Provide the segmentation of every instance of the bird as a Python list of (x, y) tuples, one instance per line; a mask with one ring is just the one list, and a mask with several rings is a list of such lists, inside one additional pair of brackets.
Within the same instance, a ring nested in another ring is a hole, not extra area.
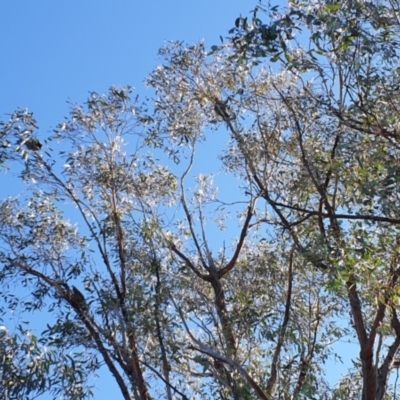
[(35, 151), (39, 151), (42, 147), (42, 146), (41, 142), (37, 139), (31, 138), (25, 142), (25, 144), (28, 149), (28, 150)]
[(86, 307), (85, 299), (82, 293), (74, 286), (72, 287), (71, 302), (72, 302), (78, 307)]
[(227, 105), (227, 101), (224, 102), (220, 97), (216, 96), (214, 98), (214, 112), (224, 120), (227, 121), (234, 119), (236, 117), (229, 114)]

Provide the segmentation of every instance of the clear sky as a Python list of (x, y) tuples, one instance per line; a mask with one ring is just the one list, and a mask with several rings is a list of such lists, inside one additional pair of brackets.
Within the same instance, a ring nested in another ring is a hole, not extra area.
[(190, 44), (204, 38), (207, 45), (219, 44), (219, 36), (226, 36), (239, 14), (246, 15), (256, 5), (256, 1), (236, 0), (120, 0), (116, 1), (102, 0), (71, 0), (65, 1), (43, 0), (37, 1), (25, 0), (1, 1), (0, 10), (2, 21), (0, 28), (1, 71), (0, 78), (0, 116), (11, 112), (17, 107), (26, 107), (33, 110), (42, 128), (47, 129), (62, 120), (68, 109), (66, 99), (79, 103), (86, 100), (89, 91), (105, 92), (111, 85), (131, 85), (141, 91), (143, 79), (157, 64), (157, 51), (167, 40), (182, 40)]
[[(90, 91), (104, 93), (112, 85), (130, 85), (137, 88), (139, 94), (144, 92), (143, 82), (148, 73), (158, 64), (157, 51), (166, 41), (177, 40), (193, 43), (204, 38), (207, 47), (220, 43), (220, 35), (225, 37), (239, 15), (247, 15), (257, 4), (257, 0), (116, 0), (58, 0), (3, 0), (0, 5), (1, 22), (0, 27), (0, 118), (4, 119), (18, 107), (27, 108), (35, 114), (40, 127), (39, 138), (46, 138), (68, 112), (67, 100), (80, 104), (86, 100)], [(96, 382), (95, 400), (117, 400), (121, 398), (115, 383), (108, 373), (104, 373)], [(11, 176), (0, 174), (0, 195), (14, 193)], [(41, 396), (39, 400), (48, 400), (50, 396)]]

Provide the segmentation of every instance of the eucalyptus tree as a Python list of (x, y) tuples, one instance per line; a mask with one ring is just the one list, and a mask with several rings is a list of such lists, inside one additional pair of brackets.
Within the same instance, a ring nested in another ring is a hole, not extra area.
[[(253, 118), (255, 129), (251, 134), (251, 144), (265, 153), (253, 152), (236, 140), (248, 153), (249, 165), (253, 165), (252, 177), (268, 207), (304, 259), (326, 278), (326, 290), (348, 302), (360, 354), (360, 393), (343, 394), (346, 398), (381, 399), (395, 396), (396, 388), (389, 389), (389, 380), (392, 370), (398, 368), (398, 351), (400, 343), (398, 313), (398, 215), (399, 83), (399, 5), (394, 1), (370, 2), (352, 0), (343, 2), (290, 1), (286, 12), (280, 15), (276, 7), (268, 10), (256, 8), (252, 19), (238, 18), (230, 39), (238, 65), (251, 65), (260, 71), (264, 68), (269, 76), (255, 84), (256, 95), (250, 100), (253, 104), (251, 111), (266, 107)], [(268, 15), (266, 24), (259, 16), (264, 10)], [(240, 94), (237, 101), (241, 103), (244, 96)], [(288, 167), (282, 171), (284, 159)]]
[[(154, 98), (141, 103), (131, 87), (111, 88), (105, 96), (93, 92), (85, 105), (72, 105), (69, 117), (57, 126), (52, 137), (39, 141), (36, 136), (38, 125), (32, 113), (20, 109), (0, 125), (0, 160), (12, 169), (20, 167), (20, 181), (26, 186), (19, 197), (2, 199), (0, 210), (0, 277), (3, 289), (1, 363), (1, 393), (4, 398), (33, 397), (47, 391), (57, 397), (84, 398), (94, 394), (89, 376), (105, 368), (115, 380), (124, 399), (270, 399), (274, 398), (367, 399), (394, 398), (397, 387), (389, 379), (397, 365), (400, 331), (397, 312), (399, 264), (398, 127), (398, 10), (389, 1), (378, 4), (351, 0), (342, 4), (291, 0), (286, 10), (256, 8), (251, 18), (238, 18), (226, 42), (207, 51), (204, 44), (170, 43), (159, 51), (163, 63), (146, 79)], [(335, 383), (328, 372), (339, 349), (334, 343), (351, 337), (359, 355), (351, 365), (343, 365), (342, 378)], [(46, 326), (42, 332), (33, 331), (26, 325), (9, 326), (10, 311), (15, 322), (16, 313), (46, 313)], [(259, 16), (266, 11), (266, 24)]]

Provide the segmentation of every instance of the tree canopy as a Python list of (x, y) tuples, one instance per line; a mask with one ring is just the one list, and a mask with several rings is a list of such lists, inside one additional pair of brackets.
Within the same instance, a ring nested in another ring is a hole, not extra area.
[[(203, 44), (169, 43), (159, 51), (162, 62), (145, 81), (154, 95), (142, 101), (131, 87), (113, 87), (104, 95), (93, 92), (84, 105), (72, 105), (69, 115), (48, 138), (38, 137), (39, 125), (31, 111), (18, 110), (0, 125), (0, 160), (4, 167), (15, 169), (25, 187), (21, 196), (2, 199), (0, 206), (0, 280), (2, 287), (1, 372), (0, 393), (3, 399), (32, 398), (46, 392), (56, 397), (83, 399), (93, 395), (89, 377), (105, 367), (117, 383), (123, 399), (394, 399), (400, 386), (395, 378), (400, 362), (399, 282), (400, 270), (400, 81), (399, 56), (400, 9), (396, 1), (292, 1), (284, 8), (257, 6), (250, 17), (239, 17), (226, 39), (209, 49)], [(36, 335), (26, 323), (8, 329), (9, 310), (25, 313), (47, 312), (46, 330)], [(350, 365), (340, 364), (342, 376), (337, 382), (330, 379), (329, 365), (341, 356), (334, 343), (350, 338), (358, 355)]]

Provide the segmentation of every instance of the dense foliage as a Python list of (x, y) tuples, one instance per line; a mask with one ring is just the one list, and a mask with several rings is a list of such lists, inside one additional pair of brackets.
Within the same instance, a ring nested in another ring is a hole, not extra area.
[[(400, 131), (399, 7), (395, 1), (290, 1), (286, 10), (257, 7), (251, 18), (239, 18), (226, 41), (208, 52), (203, 43), (191, 46), (173, 42), (159, 51), (163, 62), (147, 79), (155, 98), (141, 103), (131, 87), (113, 88), (104, 96), (93, 92), (85, 105), (72, 105), (70, 114), (43, 143), (36, 137), (38, 125), (32, 113), (18, 109), (0, 128), (0, 161), (14, 170), (21, 164), (20, 179), (26, 185), (21, 196), (3, 199), (0, 205), (0, 278), (2, 286), (1, 398), (31, 398), (46, 391), (58, 398), (87, 398), (92, 392), (89, 376), (104, 367), (113, 375), (124, 399), (364, 399), (395, 399), (398, 382), (391, 378), (399, 367), (400, 325), (397, 309), (400, 297)], [(48, 317), (45, 330), (36, 337), (25, 323), (7, 329), (10, 313), (44, 313)], [(341, 359), (339, 340), (351, 340), (358, 356), (340, 366), (342, 377), (333, 382), (329, 371), (335, 359)]]

